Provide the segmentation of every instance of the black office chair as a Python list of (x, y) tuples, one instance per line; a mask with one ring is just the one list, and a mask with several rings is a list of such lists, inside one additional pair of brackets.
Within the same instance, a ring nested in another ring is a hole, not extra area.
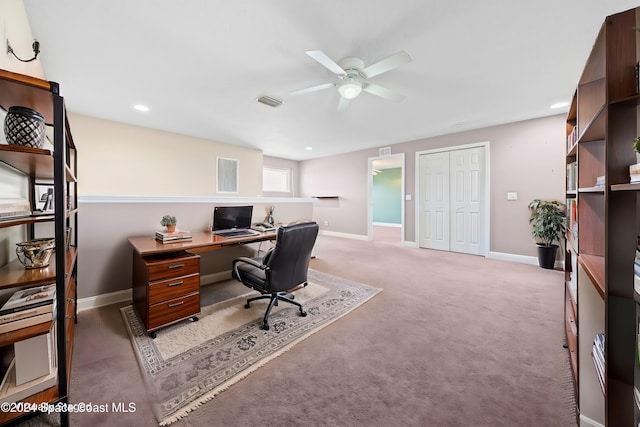
[(276, 245), (262, 257), (251, 258), (241, 257), (234, 260), (232, 275), (246, 286), (258, 291), (263, 295), (246, 300), (245, 308), (249, 308), (251, 302), (260, 299), (271, 299), (264, 316), (262, 329), (269, 330), (268, 319), (273, 306), (277, 306), (279, 300), (297, 305), (303, 318), (307, 314), (300, 303), (293, 301), (294, 296), (287, 292), (301, 285), (307, 286), (307, 273), (312, 251), (319, 229), (318, 224), (314, 222), (302, 222), (279, 227), (277, 231)]

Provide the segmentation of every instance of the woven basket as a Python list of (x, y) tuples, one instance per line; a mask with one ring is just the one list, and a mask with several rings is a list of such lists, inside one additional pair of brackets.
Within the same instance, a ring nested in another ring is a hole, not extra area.
[(4, 121), (4, 129), (6, 140), (8, 144), (36, 148), (42, 148), (45, 140), (45, 123), (44, 118), (39, 112), (26, 107), (15, 106), (10, 107)]
[(47, 267), (49, 264), (50, 257), (55, 247), (55, 239), (51, 238), (41, 238), (19, 243), (16, 244), (16, 254), (20, 262), (24, 265), (26, 269), (33, 269)]

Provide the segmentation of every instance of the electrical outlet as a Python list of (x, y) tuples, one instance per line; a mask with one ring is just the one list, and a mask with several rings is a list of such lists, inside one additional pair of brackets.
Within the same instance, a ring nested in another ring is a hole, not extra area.
[(329, 226), (329, 221), (327, 220), (326, 219), (323, 223), (324, 226), (327, 227)]

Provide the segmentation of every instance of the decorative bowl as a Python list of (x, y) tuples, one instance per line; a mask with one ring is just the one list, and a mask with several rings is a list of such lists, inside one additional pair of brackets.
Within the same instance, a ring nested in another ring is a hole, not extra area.
[(40, 148), (44, 145), (45, 137), (45, 124), (44, 117), (37, 111), (26, 107), (16, 106), (11, 106), (8, 111), (4, 121), (4, 130), (7, 143), (12, 145), (16, 145), (34, 148)]
[(16, 244), (16, 254), (20, 262), (24, 265), (26, 269), (33, 269), (47, 267), (49, 264), (50, 257), (55, 247), (55, 239), (51, 238), (41, 238), (19, 243)]

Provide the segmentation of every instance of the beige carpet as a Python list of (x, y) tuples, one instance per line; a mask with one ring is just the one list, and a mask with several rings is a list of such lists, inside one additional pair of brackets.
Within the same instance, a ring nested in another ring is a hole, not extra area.
[(353, 310), (377, 294), (380, 289), (310, 270), (308, 286), (295, 292), (296, 301), (301, 302), (308, 314), (305, 318), (299, 316), (297, 307), (284, 303), (274, 308), (270, 317), (270, 331), (259, 329), (268, 300), (256, 301), (249, 310), (244, 308), (245, 299), (258, 294), (253, 292), (203, 308), (198, 322), (186, 321), (158, 331), (156, 340), (149, 338), (133, 306), (122, 307), (121, 311), (149, 392), (154, 402), (154, 411), (160, 425), (167, 425), (178, 420), (239, 380), (289, 349), (294, 345)]

